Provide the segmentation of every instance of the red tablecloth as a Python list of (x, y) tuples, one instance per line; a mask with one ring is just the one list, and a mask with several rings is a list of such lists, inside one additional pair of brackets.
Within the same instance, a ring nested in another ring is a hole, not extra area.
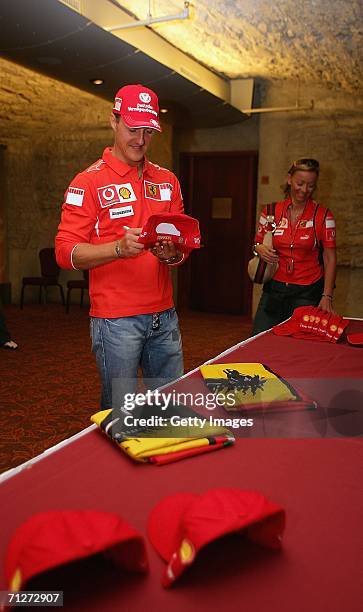
[[(208, 611), (220, 609), (258, 611), (299, 611), (359, 612), (362, 599), (362, 467), (363, 447), (357, 431), (349, 431), (349, 438), (318, 438), (310, 435), (305, 439), (238, 438), (235, 447), (161, 467), (133, 463), (95, 429), (2, 482), (0, 486), (0, 519), (2, 527), (0, 555), (3, 560), (7, 544), (14, 529), (35, 512), (52, 509), (97, 509), (116, 512), (145, 534), (148, 513), (162, 496), (179, 491), (201, 492), (213, 487), (238, 487), (248, 490), (258, 490), (286, 508), (287, 526), (281, 553), (273, 553), (242, 542), (236, 535), (215, 543), (204, 551), (173, 589), (164, 590), (160, 583), (164, 563), (149, 544), (150, 573), (143, 577), (124, 573), (117, 569), (104, 571), (88, 565), (63, 578), (65, 609), (107, 611), (123, 609), (129, 611)], [(301, 382), (316, 379), (324, 372), (326, 379), (342, 381), (342, 393), (354, 389), (354, 398), (359, 400), (359, 384), (363, 368), (362, 352), (345, 344), (338, 346), (275, 337), (269, 332), (238, 348), (239, 361), (256, 361), (266, 363), (286, 376), (301, 377)], [(6, 588), (1, 567), (0, 590)], [(329, 407), (329, 401), (324, 400), (324, 389), (319, 387), (323, 403)], [(359, 413), (363, 406), (346, 406)], [(229, 362), (236, 358), (230, 354), (221, 360)]]

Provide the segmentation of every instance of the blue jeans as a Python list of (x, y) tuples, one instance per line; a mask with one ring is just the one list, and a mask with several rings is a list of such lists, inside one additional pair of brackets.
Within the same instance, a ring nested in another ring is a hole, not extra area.
[[(119, 403), (120, 393), (130, 393), (135, 392), (139, 365), (142, 371), (144, 381), (149, 389), (154, 389), (183, 375), (183, 361), (181, 337), (178, 323), (178, 319), (175, 309), (171, 308), (160, 313), (138, 315), (127, 317), (106, 319), (100, 318), (91, 318), (91, 327), (92, 349), (95, 354), (102, 384), (101, 409), (115, 408)], [(118, 399), (113, 398), (113, 389), (118, 388)]]

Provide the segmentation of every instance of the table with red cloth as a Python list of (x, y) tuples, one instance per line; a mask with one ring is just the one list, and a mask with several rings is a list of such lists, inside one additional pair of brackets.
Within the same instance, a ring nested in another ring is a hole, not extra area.
[[(229, 610), (296, 612), (328, 610), (332, 612), (360, 611), (363, 593), (362, 584), (363, 446), (362, 441), (363, 347), (351, 347), (345, 339), (337, 345), (275, 336), (270, 330), (233, 348), (214, 359), (217, 363), (261, 362), (289, 380), (317, 402), (317, 410), (254, 414), (255, 427), (238, 429), (235, 446), (160, 467), (132, 462), (94, 426), (32, 461), (3, 475), (0, 481), (1, 563), (0, 590), (6, 590), (3, 565), (6, 548), (12, 533), (27, 518), (39, 511), (89, 509), (116, 512), (145, 536), (150, 566), (149, 574), (139, 575), (86, 563), (78, 566), (76, 576), (64, 575), (64, 609), (108, 612), (112, 610), (189, 612), (219, 610), (224, 607)], [(258, 490), (286, 509), (287, 523), (281, 552), (271, 552), (233, 536), (215, 542), (204, 550), (173, 588), (166, 590), (160, 584), (165, 564), (146, 539), (147, 515), (163, 496), (182, 491), (200, 493), (215, 487), (238, 487), (245, 490)], [(204, 387), (201, 373), (197, 370), (190, 373), (178, 383), (180, 389)], [(363, 331), (363, 322), (351, 320), (349, 326), (349, 333)]]

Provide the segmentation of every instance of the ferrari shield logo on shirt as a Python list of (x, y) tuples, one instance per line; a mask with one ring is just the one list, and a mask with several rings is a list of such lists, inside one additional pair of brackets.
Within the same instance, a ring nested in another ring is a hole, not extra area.
[(150, 195), (153, 197), (157, 196), (158, 192), (158, 188), (157, 186), (153, 184), (149, 184), (148, 186), (147, 184), (147, 189)]
[(313, 220), (311, 219), (309, 220), (301, 220), (299, 224), (299, 228), (303, 229), (304, 228), (306, 229), (314, 227), (313, 226)]
[(86, 190), (77, 188), (71, 187), (69, 187), (67, 193), (66, 199), (66, 203), (69, 204), (81, 207), (82, 205), (85, 191)]
[(133, 216), (134, 215), (134, 211), (132, 205), (128, 205), (130, 206), (126, 206), (117, 208), (110, 209), (109, 214), (110, 212), (110, 218), (112, 219), (124, 217)]
[(168, 183), (158, 184), (152, 183), (144, 180), (145, 196), (146, 198), (153, 199), (159, 201), (171, 201), (172, 185)]
[(108, 207), (114, 204), (126, 202), (131, 202), (136, 200), (136, 196), (130, 183), (124, 184), (111, 184), (101, 187), (97, 189), (98, 197), (101, 207), (104, 208)]
[(279, 228), (287, 228), (288, 226), (288, 219), (285, 217), (283, 217), (278, 225)]

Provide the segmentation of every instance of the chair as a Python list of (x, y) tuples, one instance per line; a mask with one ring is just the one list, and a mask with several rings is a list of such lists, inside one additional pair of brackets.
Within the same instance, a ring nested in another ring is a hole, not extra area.
[(65, 305), (65, 299), (62, 285), (58, 281), (60, 269), (56, 261), (55, 252), (55, 248), (44, 248), (39, 251), (39, 256), (41, 272), (41, 277), (23, 277), (22, 282), (21, 298), (20, 302), (21, 310), (23, 307), (25, 287), (29, 285), (34, 286), (39, 286), (39, 304), (41, 303), (42, 297), (42, 290), (44, 287), (45, 295), (45, 303), (47, 300), (47, 287), (51, 286), (55, 286), (59, 287), (63, 305)]
[(83, 270), (83, 279), (71, 280), (67, 281), (67, 287), (66, 308), (66, 312), (68, 315), (70, 303), (70, 294), (73, 289), (81, 289), (80, 304), (81, 309), (83, 305), (84, 291), (87, 290), (88, 292), (89, 284), (89, 270)]

